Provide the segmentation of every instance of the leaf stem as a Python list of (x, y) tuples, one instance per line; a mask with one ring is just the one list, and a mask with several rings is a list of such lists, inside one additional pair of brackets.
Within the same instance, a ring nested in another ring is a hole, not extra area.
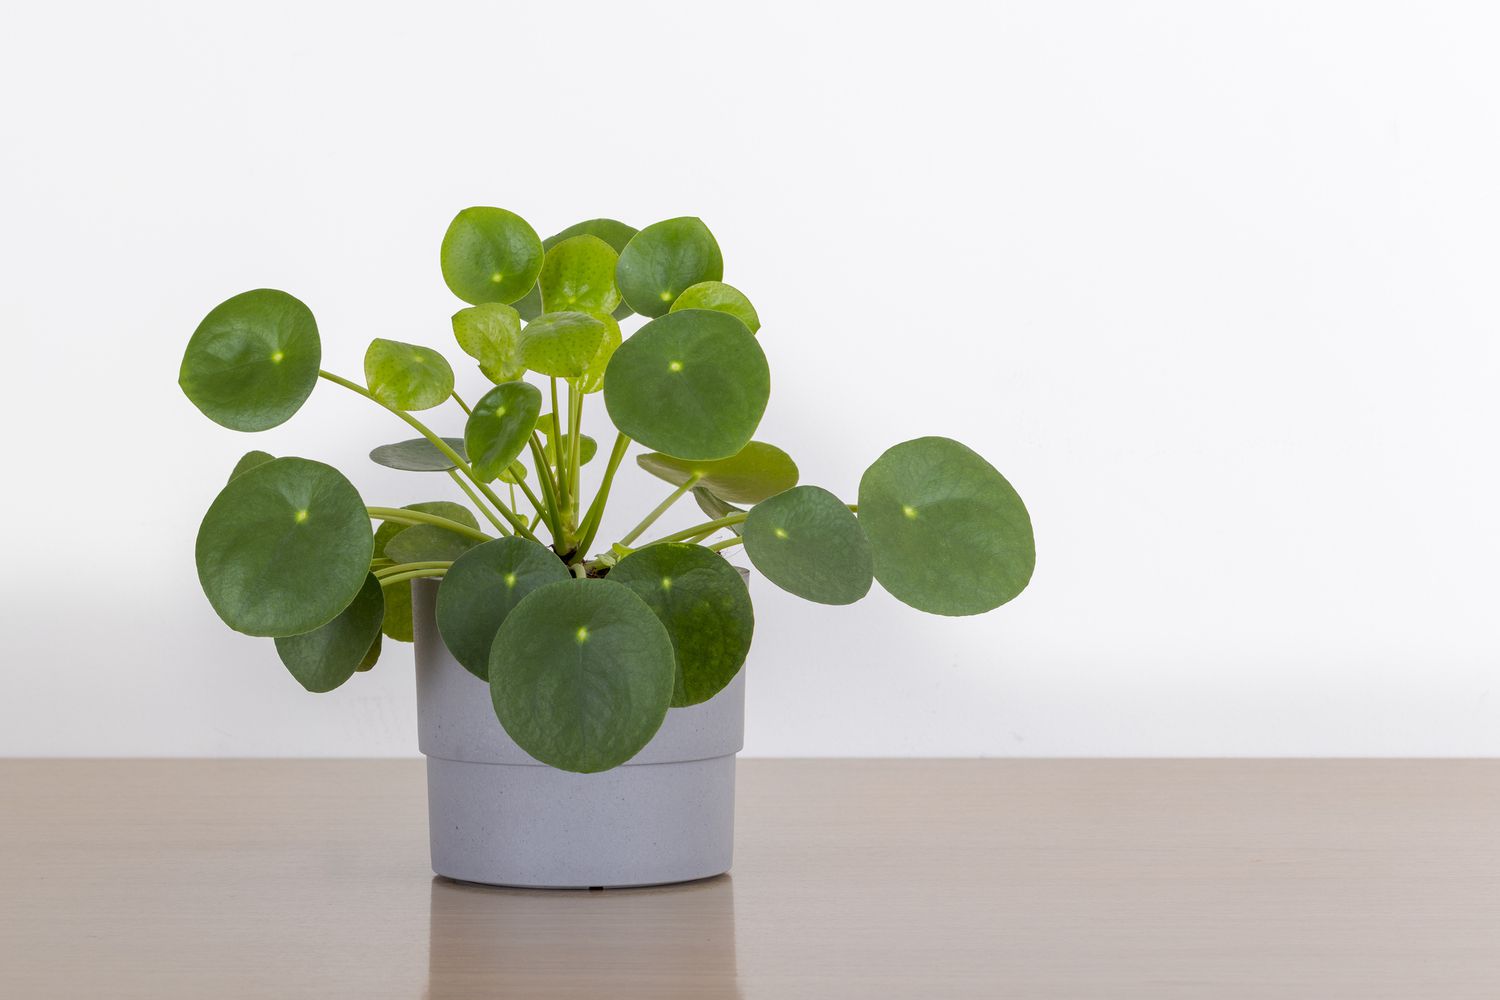
[(421, 561), (394, 565), (375, 572), (377, 579), (382, 580), (387, 577), (414, 570), (441, 569), (445, 570), (452, 566), (452, 561)]
[(567, 494), (566, 468), (562, 459), (565, 440), (563, 418), (558, 403), (558, 380), (554, 375), (550, 380), (550, 391), (554, 434), (551, 439), (554, 445), (554, 456), (557, 460), (556, 465), (556, 490), (560, 497)]
[(424, 577), (441, 577), (445, 575), (446, 569), (430, 568), (428, 569), (418, 569), (379, 578), (379, 583), (382, 588), (398, 583)]
[(709, 532), (741, 523), (747, 518), (749, 512), (739, 512), (697, 525), (659, 538), (644, 544), (648, 545), (682, 541)]
[(447, 472), (454, 482), (469, 498), (487, 519), (492, 523), (502, 536), (513, 534), (494, 512), (489, 508), (478, 494), (459, 476), (455, 470), (451, 469)]
[(637, 538), (671, 507), (675, 502), (692, 489), (700, 477), (693, 474), (661, 503), (654, 509), (633, 529), (619, 540), (619, 544), (627, 546)]
[[(547, 465), (543, 448), (534, 433), (528, 443), (538, 472), (544, 497), (546, 502), (537, 506), (539, 515), (544, 515), (552, 536), (554, 546), (560, 544), (561, 534), (557, 519), (557, 488)], [(535, 504), (535, 499), (528, 487), (522, 482), (523, 490)]]
[(456, 391), (451, 391), (451, 397), (463, 410), (466, 415), (472, 415), (472, 410), (468, 404), (460, 397)]
[(708, 550), (719, 552), (744, 542), (743, 536), (736, 536), (707, 546)]
[(614, 477), (631, 441), (624, 433), (618, 433), (599, 488), (584, 518), (580, 528), (581, 536), (578, 548), (580, 552), (585, 552), (596, 536)]
[(429, 513), (402, 508), (372, 507), (365, 508), (372, 519), (408, 524), (429, 524), (478, 541), (490, 541), (492, 537), (477, 529), (463, 523)]

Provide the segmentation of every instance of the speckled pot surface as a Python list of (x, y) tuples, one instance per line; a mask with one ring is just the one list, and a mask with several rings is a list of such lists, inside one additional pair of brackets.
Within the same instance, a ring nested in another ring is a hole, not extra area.
[(509, 738), (494, 715), (488, 686), (462, 667), (442, 643), (433, 615), (437, 582), (418, 579), (413, 587), (419, 743), (427, 762), (431, 854), (434, 873), (453, 879), (497, 885), (564, 888), (641, 886), (686, 881), (723, 873), (731, 867), (733, 846), (735, 755), (743, 746), (745, 671), (704, 705), (670, 709), (660, 731), (634, 759), (612, 771), (585, 775), (556, 770), (532, 759)]

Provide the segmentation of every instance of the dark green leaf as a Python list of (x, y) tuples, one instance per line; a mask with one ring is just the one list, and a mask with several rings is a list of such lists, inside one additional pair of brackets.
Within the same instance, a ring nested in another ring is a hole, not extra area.
[[(457, 468), (452, 460), (442, 453), (427, 438), (416, 438), (401, 442), (379, 446), (370, 452), (370, 459), (385, 467), (405, 471), (428, 472), (441, 472)], [(458, 438), (441, 438), (445, 442), (461, 456), (465, 458), (464, 441)]]
[(660, 727), (671, 701), (675, 674), (673, 647), (664, 627), (644, 602), (625, 586), (605, 580), (570, 579), (544, 585), (521, 600), (499, 627), (490, 655), (489, 676), (494, 709), (509, 736), (533, 758), (563, 770), (584, 773), (604, 771), (626, 762), (644, 747)]
[(721, 311), (740, 319), (753, 334), (761, 327), (758, 315), (747, 297), (735, 287), (719, 281), (704, 281), (689, 287), (673, 302), (670, 311), (677, 311), (690, 308), (703, 308)]
[(535, 387), (521, 380), (498, 385), (476, 402), (466, 424), (464, 442), (472, 467), (481, 480), (488, 482), (498, 477), (512, 464), (525, 448), (535, 427), (541, 408), (541, 392)]
[(875, 577), (894, 597), (920, 610), (943, 615), (972, 615), (990, 610), (1016, 597), (1028, 584), (1035, 565), (1034, 539), (1029, 515), (1020, 497), (1002, 475), (980, 456), (955, 440), (927, 436), (891, 447), (863, 474), (859, 492), (859, 516), (873, 548)]
[[(376, 534), (376, 543), (379, 552), (396, 563), (435, 561), (452, 561), (478, 543), (468, 535), (457, 534), (437, 525), (423, 524), (407, 526), (392, 522), (384, 522)], [(476, 529), (478, 524), (473, 512), (463, 505), (446, 501), (437, 501), (407, 505), (404, 509), (415, 510), (440, 516)]]
[[(373, 668), (378, 661), (382, 651), (382, 633), (377, 631), (374, 639), (364, 657), (356, 668), (359, 672), (367, 671)], [(406, 586), (408, 595), (410, 594), (409, 581)], [(382, 617), (382, 627), (384, 622), (384, 617)]]
[(204, 517), (197, 537), (196, 560), (200, 582), (214, 609), (231, 628), (251, 635), (282, 636), (302, 634), (323, 625), (348, 606), (363, 585), (374, 547), (370, 522), (358, 491), (336, 470), (324, 464), (298, 458), (277, 458), (240, 475), (225, 486)]
[(489, 656), (495, 635), (504, 619), (522, 598), (544, 584), (568, 579), (570, 574), (563, 562), (551, 551), (534, 542), (517, 537), (507, 537), (478, 545), (459, 557), (444, 575), (436, 600), (436, 622), (449, 651), (464, 667), (482, 679), (488, 680)]
[(870, 546), (857, 519), (844, 503), (827, 490), (814, 486), (798, 486), (752, 507), (744, 524), (745, 549), (754, 567), (775, 585), (807, 600), (834, 605), (849, 604), (863, 598), (873, 582)]
[(709, 229), (697, 218), (683, 217), (651, 224), (636, 234), (621, 252), (615, 279), (626, 303), (637, 312), (650, 317), (663, 316), (684, 289), (701, 282), (722, 280), (723, 262), (720, 248)]
[(534, 229), (520, 217), (504, 209), (488, 207), (472, 207), (459, 212), (446, 231), (441, 248), (441, 266), (444, 280), (457, 297), (471, 304), (491, 302), (510, 303), (522, 297), (535, 285), (543, 263), (543, 246)]
[(232, 470), (229, 479), (231, 481), (243, 473), (273, 460), (274, 456), (260, 450), (253, 450), (244, 454)]
[(731, 458), (709, 461), (688, 461), (657, 453), (641, 454), (637, 459), (640, 466), (652, 475), (679, 486), (689, 481), (724, 500), (750, 504), (757, 503), (797, 485), (799, 472), (796, 465), (784, 451), (768, 443), (752, 441)]
[(754, 336), (738, 320), (719, 311), (691, 309), (665, 315), (644, 325), (616, 351), (606, 373), (604, 394), (609, 415), (618, 429), (648, 448), (685, 460), (708, 460), (732, 457), (748, 444), (764, 412), (769, 397), (770, 381), (766, 359)]
[(377, 400), (393, 408), (404, 410), (421, 410), (439, 405), (451, 396), (454, 386), (454, 374), (447, 361), (437, 352), (421, 346), (377, 338), (368, 347), (364, 361), (364, 370), (368, 387)]
[(633, 552), (610, 570), (608, 579), (628, 587), (643, 599), (666, 627), (675, 652), (676, 678), (672, 701), (674, 708), (704, 702), (719, 692), (739, 671), (751, 645), (754, 617), (749, 593), (741, 574), (721, 556), (701, 546), (688, 544), (654, 544)]
[(187, 396), (208, 418), (226, 427), (241, 431), (261, 431), (284, 423), (302, 406), (316, 384), (321, 360), (321, 347), (316, 323), (310, 310), (293, 296), (279, 290), (259, 289), (234, 296), (214, 308), (201, 322), (189, 341), (180, 367), (179, 384)]
[(318, 693), (332, 691), (348, 680), (374, 648), (377, 656), (381, 625), (384, 615), (384, 603), (379, 582), (370, 573), (353, 601), (329, 622), (308, 633), (275, 638), (275, 643), (279, 657), (290, 672), (307, 691)]

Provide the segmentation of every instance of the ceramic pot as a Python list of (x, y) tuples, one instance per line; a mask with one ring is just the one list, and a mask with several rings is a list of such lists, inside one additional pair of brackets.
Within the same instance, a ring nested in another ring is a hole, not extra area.
[(730, 869), (733, 846), (735, 756), (743, 745), (745, 669), (719, 694), (701, 705), (670, 709), (657, 735), (629, 762), (605, 773), (581, 774), (561, 771), (535, 761), (510, 739), (494, 714), (488, 685), (463, 668), (444, 646), (433, 617), (438, 582), (419, 578), (413, 588), (419, 748), (426, 757), (432, 868), (436, 874), (469, 882), (540, 888), (626, 887), (681, 882), (720, 874)]

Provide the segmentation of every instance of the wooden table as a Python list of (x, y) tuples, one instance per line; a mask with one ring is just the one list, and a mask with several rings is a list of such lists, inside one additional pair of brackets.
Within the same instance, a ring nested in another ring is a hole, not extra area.
[(0, 761), (0, 998), (578, 997), (602, 998), (827, 997), (1130, 998), (1436, 1000), (1500, 996), (1500, 761), (745, 761), (741, 762), (736, 865), (731, 876), (652, 891), (554, 892), (485, 889), (433, 878), (427, 866), (423, 775), (420, 761)]

